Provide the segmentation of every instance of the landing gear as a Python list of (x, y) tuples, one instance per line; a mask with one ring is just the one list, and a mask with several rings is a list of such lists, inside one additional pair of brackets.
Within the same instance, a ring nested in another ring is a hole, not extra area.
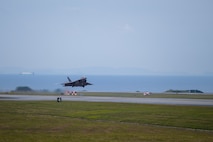
[(62, 98), (61, 97), (57, 97), (57, 102), (62, 102)]
[(65, 91), (65, 93), (63, 94), (68, 95), (77, 96), (77, 92), (75, 91)]
[(77, 96), (77, 92), (76, 91), (72, 91), (71, 95), (73, 96)]

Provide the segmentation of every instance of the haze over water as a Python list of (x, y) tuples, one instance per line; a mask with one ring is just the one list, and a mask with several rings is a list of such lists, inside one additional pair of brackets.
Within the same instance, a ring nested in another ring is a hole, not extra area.
[[(134, 92), (138, 91), (142, 92), (146, 91), (155, 92), (163, 92), (170, 89), (179, 90), (186, 90), (195, 89), (200, 90), (206, 93), (213, 93), (213, 76), (132, 76), (100, 75), (90, 75), (86, 76), (88, 81), (94, 85), (83, 87), (85, 88), (77, 87), (62, 87), (61, 83), (67, 82), (67, 75), (0, 75), (0, 91), (6, 91), (15, 90), (19, 86), (27, 86), (35, 90), (44, 90), (55, 91), (56, 89), (67, 90), (83, 91), (108, 92)], [(74, 81), (83, 77), (79, 75), (74, 75), (69, 77)]]

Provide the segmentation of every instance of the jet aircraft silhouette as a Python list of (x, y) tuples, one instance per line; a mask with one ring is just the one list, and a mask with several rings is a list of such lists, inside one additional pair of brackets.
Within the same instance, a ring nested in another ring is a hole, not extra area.
[(79, 87), (84, 87), (88, 85), (92, 85), (92, 84), (87, 82), (87, 78), (84, 77), (78, 80), (72, 82), (70, 78), (68, 76), (67, 78), (69, 82), (63, 83), (62, 84), (65, 88), (66, 86)]

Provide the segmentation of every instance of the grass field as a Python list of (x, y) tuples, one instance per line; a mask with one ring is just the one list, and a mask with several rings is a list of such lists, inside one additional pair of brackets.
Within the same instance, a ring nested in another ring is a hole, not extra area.
[(167, 93), (153, 93), (150, 95), (148, 95), (144, 96), (143, 93), (138, 93), (134, 92), (136, 93), (120, 92), (79, 92), (80, 96), (82, 93), (82, 95), (89, 96), (96, 96), (113, 97), (128, 97), (145, 98), (183, 98), (187, 99), (185, 98), (194, 99), (213, 99), (213, 94), (177, 94), (173, 93), (175, 94)]
[(172, 141), (181, 142), (183, 141), (188, 142), (208, 142), (213, 141), (213, 107), (202, 106), (180, 106), (158, 105), (131, 104), (125, 103), (109, 103), (75, 102), (63, 102), (59, 103), (51, 101), (40, 101), (42, 102), (34, 101), (0, 101), (0, 142), (9, 142), (13, 141), (20, 142), (26, 141), (37, 142), (65, 142), (69, 141), (80, 142), (110, 142), (108, 141), (117, 142), (134, 142), (149, 141), (154, 142), (159, 141), (168, 142)]
[[(85, 96), (92, 96), (115, 97), (126, 97), (143, 98), (171, 98), (194, 99), (213, 99), (213, 94), (207, 94), (203, 93), (199, 94), (193, 93), (195, 94), (178, 94), (172, 93), (174, 94), (168, 93), (153, 93), (150, 95), (144, 96), (143, 93), (139, 92), (78, 92), (78, 95)], [(7, 94), (14, 95), (12, 94), (19, 95), (27, 95), (25, 94), (32, 95), (47, 95), (56, 96), (61, 95), (60, 93), (48, 92), (0, 92), (0, 94)]]

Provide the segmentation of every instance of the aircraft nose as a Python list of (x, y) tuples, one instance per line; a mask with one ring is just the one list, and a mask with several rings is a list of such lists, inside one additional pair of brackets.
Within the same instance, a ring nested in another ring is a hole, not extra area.
[(94, 84), (88, 83), (86, 84), (88, 85), (92, 85)]

